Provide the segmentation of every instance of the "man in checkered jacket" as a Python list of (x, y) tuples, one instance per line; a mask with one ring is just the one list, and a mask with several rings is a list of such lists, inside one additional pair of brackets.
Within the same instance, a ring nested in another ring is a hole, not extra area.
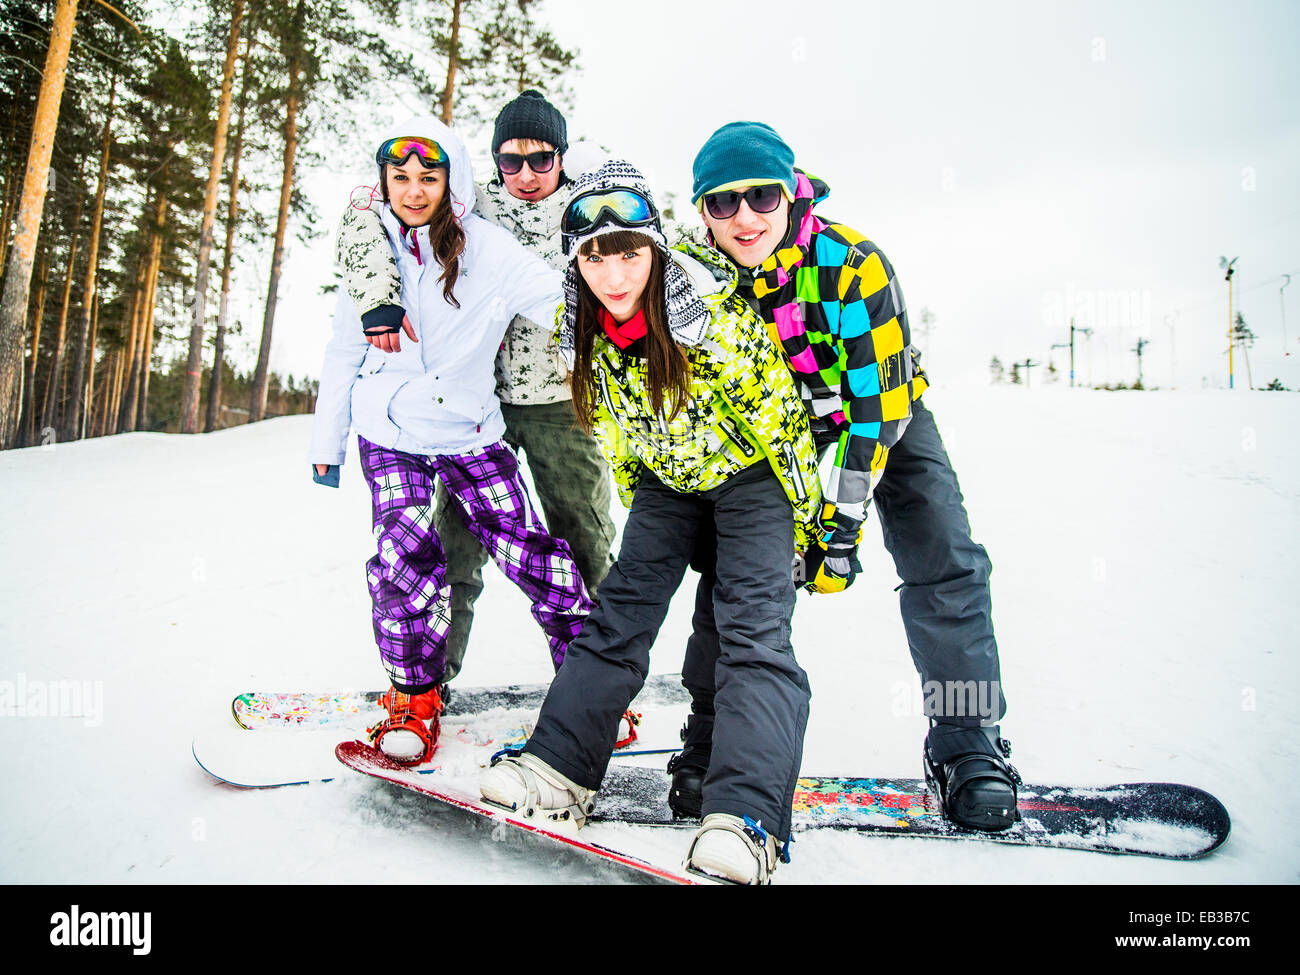
[[(803, 575), (808, 591), (831, 594), (849, 587), (860, 568), (857, 553), (869, 504), (874, 500), (884, 539), (901, 579), (901, 609), (913, 659), (924, 683), (931, 728), (925, 747), (926, 772), (951, 820), (982, 831), (1007, 829), (1016, 819), (1015, 789), (1018, 779), (996, 725), (1005, 712), (989, 590), (990, 561), (983, 547), (974, 542), (955, 475), (931, 413), (919, 399), (928, 385), (911, 342), (904, 299), (890, 263), (878, 246), (850, 227), (819, 218), (813, 208), (830, 194), (826, 184), (794, 167), (794, 153), (767, 124), (734, 121), (714, 133), (695, 158), (693, 198), (709, 231), (709, 241), (738, 265), (743, 293), (767, 324), (798, 384), (820, 453), (836, 450), (822, 511), (820, 542), (805, 553)], [(674, 801), (685, 813), (707, 771), (712, 719), (713, 653), (688, 654), (705, 665), (684, 677), (694, 700), (683, 753), (674, 761)], [(717, 648), (712, 626), (710, 553), (700, 552), (695, 563), (701, 574), (692, 640), (701, 648)], [(976, 687), (976, 695), (929, 694), (930, 687)]]

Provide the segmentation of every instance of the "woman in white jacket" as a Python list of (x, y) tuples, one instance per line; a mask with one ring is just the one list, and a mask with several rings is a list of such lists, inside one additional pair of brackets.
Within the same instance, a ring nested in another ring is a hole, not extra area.
[[(504, 426), (495, 393), (494, 362), (506, 328), (515, 315), (550, 321), (562, 297), (561, 276), (520, 245), (511, 234), (472, 213), (475, 189), (469, 158), (461, 139), (432, 115), (409, 120), (391, 131), (377, 150), (382, 201), (349, 208), (341, 227), (339, 249), (350, 293), (341, 293), (321, 375), (310, 456), (316, 480), (336, 486), (350, 426), (357, 431), (362, 470), (372, 491), (377, 554), (366, 563), (376, 641), (393, 688), (381, 699), (390, 716), (370, 730), (373, 742), (394, 759), (414, 765), (429, 758), (436, 744), (449, 612), (444, 555), (432, 523), (434, 480), (440, 478), (458, 505), (466, 524), (503, 570), (533, 601), (533, 614), (547, 635), (556, 668), (592, 605), (566, 543), (549, 536), (535, 513), (514, 455), (502, 441)], [(399, 267), (407, 342), (390, 324), (366, 328), (353, 299), (369, 280), (366, 224), (381, 220)]]

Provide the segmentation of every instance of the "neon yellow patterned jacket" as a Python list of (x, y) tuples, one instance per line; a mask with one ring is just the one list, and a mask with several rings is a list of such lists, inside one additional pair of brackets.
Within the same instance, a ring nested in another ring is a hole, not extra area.
[[(629, 507), (644, 465), (667, 485), (681, 492), (705, 492), (757, 462), (766, 460), (782, 484), (794, 511), (796, 550), (805, 550), (813, 540), (822, 495), (808, 418), (784, 361), (762, 321), (736, 293), (737, 275), (734, 266), (712, 249), (689, 243), (676, 246), (670, 253), (690, 277), (712, 317), (698, 346), (681, 345), (690, 367), (689, 405), (670, 421), (654, 413), (648, 391), (645, 360), (625, 353), (600, 333), (593, 343), (594, 434), (611, 468), (623, 503)], [(563, 322), (563, 307), (556, 321)]]

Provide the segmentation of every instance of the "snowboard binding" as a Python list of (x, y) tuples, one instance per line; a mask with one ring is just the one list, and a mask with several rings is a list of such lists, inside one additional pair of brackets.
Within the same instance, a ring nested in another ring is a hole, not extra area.
[(440, 716), (444, 709), (438, 686), (420, 695), (409, 695), (391, 687), (377, 702), (388, 711), (388, 716), (367, 730), (371, 744), (399, 765), (414, 766), (429, 761), (436, 747), (440, 729)]
[(623, 732), (626, 727), (626, 734), (621, 734), (614, 746), (615, 750), (627, 748), (638, 740), (637, 728), (643, 715), (628, 708), (620, 718), (619, 733)]
[(683, 863), (684, 872), (735, 885), (768, 885), (779, 861), (789, 863), (788, 842), (782, 846), (760, 823), (747, 815), (742, 817), (720, 813), (714, 813), (706, 817), (694, 836)]
[(1011, 742), (1000, 737), (997, 728), (971, 728), (937, 723), (929, 730), (923, 750), (923, 763), (927, 785), (938, 802), (945, 818), (957, 826), (983, 832), (1000, 832), (1010, 828), (1021, 818), (1017, 803), (1017, 789), (1022, 781), (1020, 774), (1007, 760), (1011, 753)]
[(539, 815), (556, 823), (573, 822), (579, 829), (585, 824), (587, 817), (593, 810), (596, 790), (581, 787), (535, 756), (515, 749), (504, 749), (492, 756), (492, 764), (480, 780), (480, 793), (486, 801), (518, 813), (526, 820)]

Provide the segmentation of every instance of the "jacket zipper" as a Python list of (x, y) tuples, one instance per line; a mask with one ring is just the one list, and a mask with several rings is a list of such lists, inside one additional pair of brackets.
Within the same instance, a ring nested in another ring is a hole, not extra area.
[(784, 459), (791, 474), (795, 489), (796, 495), (801, 501), (807, 498), (807, 489), (795, 458), (793, 448), (789, 443), (784, 443), (781, 448)]

